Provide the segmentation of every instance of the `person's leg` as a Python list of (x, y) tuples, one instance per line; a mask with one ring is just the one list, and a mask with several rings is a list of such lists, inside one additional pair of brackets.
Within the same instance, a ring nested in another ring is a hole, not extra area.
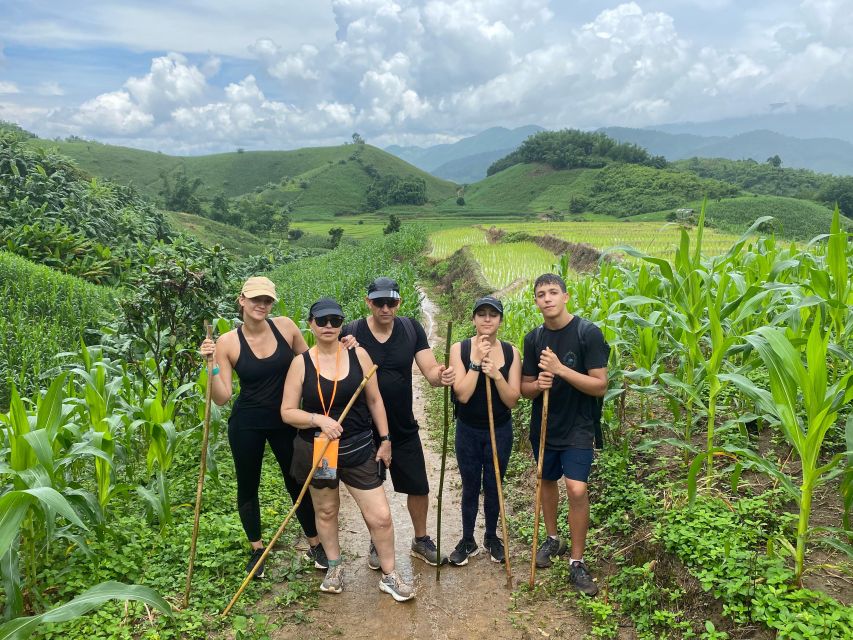
[(569, 507), (568, 520), (571, 539), (571, 558), (579, 560), (583, 558), (589, 522), (589, 512), (588, 487), (587, 483), (565, 478), (565, 483), (568, 495)]
[(324, 548), (329, 561), (340, 561), (340, 549), (338, 533), (338, 517), (340, 505), (339, 488), (330, 489), (326, 488), (320, 489), (310, 486), (310, 491), (316, 517), (316, 527), (319, 539)]
[(258, 492), (260, 482), (262, 462), (266, 438), (261, 431), (242, 428), (234, 424), (229, 424), (228, 433), (230, 447), (234, 461), (237, 484), (237, 501), (238, 513), (243, 527), (253, 549), (259, 549), (263, 547), (261, 532), (261, 523)]
[[(285, 425), (284, 427), (267, 431), (267, 439), (280, 467), (286, 488), (294, 504), (302, 488), (302, 483), (297, 482), (292, 476), (290, 472), (294, 450), (294, 440), (296, 436), (296, 429)], [(305, 494), (296, 512), (296, 516), (311, 546), (317, 545), (319, 541), (316, 525), (314, 508), (310, 492)]]
[(370, 532), (371, 538), (376, 548), (383, 573), (388, 574), (394, 571), (395, 567), (394, 532), (389, 505), (383, 487), (371, 489), (358, 489), (348, 485), (348, 489), (359, 507)]
[(482, 438), (478, 437), (475, 429), (457, 420), (456, 426), (455, 447), (457, 460), (462, 486), (461, 505), (463, 539), (474, 540), (474, 532), (479, 503), (480, 490), (482, 478), (484, 449), (482, 445)]
[[(486, 539), (497, 537), (497, 522), (500, 512), (497, 483), (495, 476), (491, 439), (487, 433), (482, 449), (483, 464), (484, 511), (485, 515), (485, 535)], [(495, 426), (495, 435), (500, 475), (502, 481), (506, 471), (512, 446), (512, 433), (511, 422)]]
[(426, 523), (427, 519), (429, 503), (429, 495), (413, 495), (409, 494), (407, 498), (407, 507), (412, 521), (415, 537), (419, 538), (427, 535)]

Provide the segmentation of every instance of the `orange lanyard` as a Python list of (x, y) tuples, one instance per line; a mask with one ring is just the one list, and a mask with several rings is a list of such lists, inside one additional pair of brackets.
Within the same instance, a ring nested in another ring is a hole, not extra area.
[(330, 413), (336, 395), (339, 373), (339, 357), (341, 352), (341, 348), (339, 344), (336, 354), (335, 374), (333, 388), (328, 408), (326, 406), (320, 382), (320, 372), (319, 347), (317, 350), (317, 361), (315, 366), (317, 377), (317, 389), (323, 411), (325, 416), (328, 417)]

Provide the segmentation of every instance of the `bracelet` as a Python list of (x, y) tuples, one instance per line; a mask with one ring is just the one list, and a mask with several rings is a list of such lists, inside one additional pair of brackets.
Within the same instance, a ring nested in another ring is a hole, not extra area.
[(379, 440), (380, 442), (384, 442), (386, 441), (390, 443), (391, 439), (390, 434), (385, 434), (387, 435), (383, 435), (379, 436)]
[(313, 427), (315, 426), (314, 422), (315, 414), (311, 412), (310, 417), (309, 427)]
[(220, 371), (220, 367), (216, 363), (211, 371), (211, 375), (214, 376), (218, 375)]

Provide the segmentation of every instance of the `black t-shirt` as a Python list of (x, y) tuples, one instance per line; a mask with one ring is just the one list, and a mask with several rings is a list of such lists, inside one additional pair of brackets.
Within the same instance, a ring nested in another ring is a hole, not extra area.
[[(589, 370), (606, 367), (609, 353), (601, 330), (593, 324), (585, 333), (586, 353), (581, 353), (578, 331), (581, 319), (575, 315), (566, 326), (555, 331), (543, 326), (539, 338), (539, 352), (536, 343), (538, 327), (524, 337), (522, 375), (537, 377), (541, 371), (538, 366), (540, 353), (547, 346), (557, 354), (563, 364), (582, 374), (587, 374)], [(570, 448), (593, 449), (594, 434), (593, 411), (597, 399), (583, 393), (559, 377), (555, 376), (549, 399), (549, 411), (545, 446), (550, 449), (563, 450)], [(539, 447), (543, 394), (533, 400), (530, 431), (530, 437), (534, 447)]]
[[(391, 335), (384, 343), (378, 342), (371, 331), (366, 320), (355, 322), (345, 327), (341, 335), (346, 335), (354, 327), (355, 340), (368, 352), (374, 364), (378, 365), (377, 379), (389, 423), (389, 430), (392, 440), (402, 441), (416, 434), (419, 428), (413, 413), (412, 368), (416, 352), (429, 348), (427, 336), (422, 326), (413, 318), (394, 318), (394, 323)], [(414, 333), (414, 342), (410, 337), (410, 333), (402, 323), (410, 323)]]

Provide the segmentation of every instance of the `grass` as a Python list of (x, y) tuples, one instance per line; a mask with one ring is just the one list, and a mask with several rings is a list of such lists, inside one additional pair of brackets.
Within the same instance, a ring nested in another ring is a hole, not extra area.
[[(718, 229), (737, 232), (748, 227), (759, 217), (767, 215), (774, 216), (782, 227), (777, 229), (777, 234), (796, 240), (807, 241), (820, 234), (829, 233), (832, 216), (832, 210), (815, 202), (787, 197), (756, 195), (708, 202), (706, 212), (709, 223)], [(843, 220), (850, 229), (852, 225), (849, 221)]]
[(217, 244), (239, 256), (248, 256), (260, 254), (264, 251), (265, 240), (234, 226), (214, 221), (203, 217), (181, 212), (166, 212), (166, 216), (170, 225), (175, 229), (195, 238), (204, 246), (211, 247)]
[(507, 244), (484, 244), (471, 246), (471, 251), (481, 268), (486, 281), (496, 289), (507, 287), (518, 279), (529, 279), (551, 270), (557, 259), (553, 253), (542, 248), (532, 242), (520, 242)]

